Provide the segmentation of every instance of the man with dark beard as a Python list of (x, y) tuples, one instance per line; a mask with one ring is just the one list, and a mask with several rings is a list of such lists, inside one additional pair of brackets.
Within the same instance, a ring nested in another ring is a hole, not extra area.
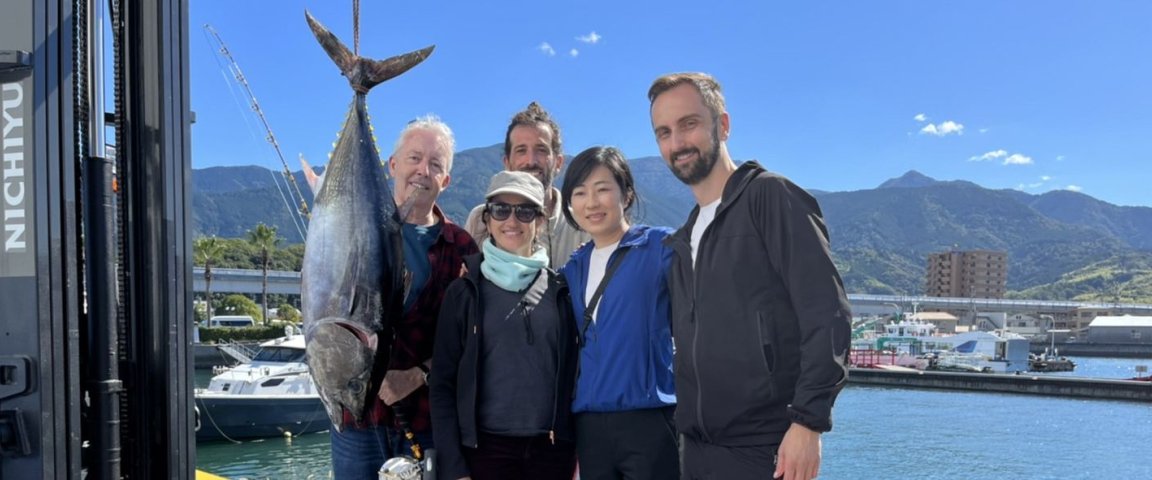
[(767, 172), (753, 160), (736, 166), (726, 147), (731, 122), (718, 81), (704, 73), (676, 73), (657, 78), (648, 93), (652, 126), (662, 156), (675, 176), (690, 187), (698, 203), (682, 228), (664, 241), (676, 251), (669, 275), (676, 352), (674, 369), (679, 403), (674, 421), (681, 436), (681, 474), (683, 479), (762, 479), (770, 475), (788, 480), (811, 479), (818, 475), (821, 456), (821, 433), (830, 431), (833, 402), (847, 379), (846, 357), (850, 341), (850, 310), (840, 277), (831, 259), (828, 236), (819, 206), (811, 195), (784, 177)]
[[(507, 128), (504, 146), (503, 164), (506, 171), (519, 171), (532, 174), (544, 185), (546, 193), (546, 212), (547, 223), (538, 240), (549, 251), (550, 267), (557, 270), (564, 266), (577, 247), (590, 240), (590, 236), (570, 225), (560, 212), (560, 192), (553, 186), (553, 182), (560, 172), (564, 162), (560, 127), (548, 113), (536, 102), (531, 102), (527, 108), (515, 114)], [(465, 224), (465, 228), (477, 242), (481, 243), (488, 238), (488, 232), (481, 218), (486, 204), (479, 204), (472, 210)]]

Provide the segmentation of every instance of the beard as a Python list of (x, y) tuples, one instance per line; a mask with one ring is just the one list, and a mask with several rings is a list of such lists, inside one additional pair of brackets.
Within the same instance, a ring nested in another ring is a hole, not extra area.
[(529, 167), (518, 171), (530, 174), (535, 177), (540, 181), (542, 185), (548, 185), (547, 171), (545, 169), (537, 167)]
[[(713, 169), (719, 158), (718, 130), (714, 128), (712, 134), (712, 148), (705, 154), (695, 147), (686, 148), (672, 153), (669, 168), (676, 177), (683, 183), (690, 186), (695, 185), (706, 179)], [(678, 168), (675, 164), (675, 160), (682, 155), (696, 155), (695, 161)]]

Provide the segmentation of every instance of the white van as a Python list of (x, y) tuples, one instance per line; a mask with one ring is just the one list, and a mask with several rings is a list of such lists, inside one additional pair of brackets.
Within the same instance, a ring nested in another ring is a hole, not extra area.
[(226, 327), (235, 328), (252, 327), (255, 323), (253, 317), (246, 315), (222, 315), (212, 317), (208, 322), (208, 327)]

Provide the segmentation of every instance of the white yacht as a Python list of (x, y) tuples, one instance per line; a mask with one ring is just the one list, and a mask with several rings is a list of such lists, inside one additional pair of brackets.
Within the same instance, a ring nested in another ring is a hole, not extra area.
[(288, 336), (262, 343), (259, 350), (250, 361), (230, 368), (223, 369), (212, 378), (209, 387), (195, 390), (197, 441), (234, 440), (259, 437), (292, 436), (329, 429), (330, 423), (307, 366), (304, 336), (295, 331)]

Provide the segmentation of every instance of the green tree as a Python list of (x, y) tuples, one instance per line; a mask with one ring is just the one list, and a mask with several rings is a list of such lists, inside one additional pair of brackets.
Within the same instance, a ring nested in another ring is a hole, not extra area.
[(263, 318), (267, 319), (268, 305), (268, 295), (267, 291), (268, 277), (268, 273), (272, 254), (282, 239), (278, 236), (276, 227), (272, 227), (268, 226), (263, 223), (259, 223), (255, 228), (247, 232), (247, 239), (258, 251), (261, 266), (263, 273), (262, 294)]
[(208, 320), (210, 316), (207, 312), (207, 310), (203, 310), (199, 308), (193, 308), (193, 318), (195, 323), (202, 325), (207, 325), (206, 321)]
[(263, 319), (260, 306), (251, 299), (241, 294), (233, 294), (227, 296), (221, 300), (220, 305), (215, 313), (221, 313), (229, 315), (248, 315), (263, 323)]
[(280, 319), (293, 324), (299, 324), (302, 320), (302, 316), (299, 310), (287, 303), (279, 304), (278, 310), (278, 316)]
[(196, 239), (193, 244), (194, 250), (194, 258), (196, 262), (204, 267), (206, 309), (207, 315), (210, 319), (213, 311), (212, 306), (212, 292), (211, 288), (212, 274), (212, 266), (220, 261), (225, 251), (225, 245), (214, 236), (212, 237), (201, 237)]

